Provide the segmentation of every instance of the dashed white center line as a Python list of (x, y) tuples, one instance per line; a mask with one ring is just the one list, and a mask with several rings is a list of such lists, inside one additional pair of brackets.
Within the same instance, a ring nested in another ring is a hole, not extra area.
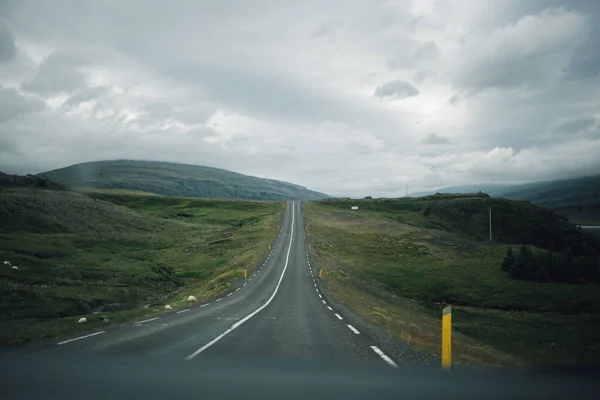
[(105, 333), (105, 331), (100, 331), (90, 334), (86, 335), (71, 339), (63, 341), (57, 343), (57, 345), (61, 345), (75, 341), (87, 338)]
[(252, 281), (253, 278), (250, 278), (249, 281)]
[(235, 290), (238, 291), (242, 288), (239, 287)]
[(177, 311), (176, 314), (179, 314), (184, 313), (190, 311), (190, 309), (185, 309), (183, 310)]
[(322, 298), (321, 294), (318, 294), (320, 299), (321, 298)]
[(207, 303), (200, 305), (200, 307), (204, 307), (209, 305), (211, 303)]
[(221, 298), (219, 298), (215, 301), (217, 302), (223, 299)]
[(147, 322), (153, 321), (159, 319), (159, 317), (154, 317), (156, 318), (153, 318), (141, 321), (136, 322), (137, 324), (141, 324)]
[(358, 334), (360, 333), (357, 329), (352, 326), (352, 325), (349, 324), (347, 325), (348, 327), (353, 333)]
[(227, 297), (231, 296), (233, 293), (229, 293), (228, 295), (227, 293)]
[(333, 309), (329, 306), (326, 307), (331, 311), (333, 311)]
[(398, 365), (392, 360), (376, 346), (370, 346), (373, 350), (376, 353), (386, 362), (391, 366), (395, 368), (398, 368)]
[(246, 286), (247, 284), (247, 282), (242, 285), (242, 286)]
[(335, 313), (335, 316), (340, 320), (344, 319), (337, 313)]
[(327, 305), (326, 301), (324, 300), (322, 300), (323, 304), (326, 305)]
[(317, 286), (315, 282), (314, 285), (315, 289)]

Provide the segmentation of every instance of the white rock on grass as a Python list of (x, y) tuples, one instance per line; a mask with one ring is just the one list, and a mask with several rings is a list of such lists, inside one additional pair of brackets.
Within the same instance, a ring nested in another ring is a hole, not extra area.
[(87, 320), (84, 316), (82, 319), (81, 317), (78, 321), (78, 323), (86, 323), (87, 321)]
[(11, 263), (9, 261), (5, 261), (4, 260), (3, 265), (11, 266)]
[(191, 294), (189, 297), (188, 295), (187, 301), (190, 302), (195, 302), (197, 300), (196, 297), (192, 296)]
[(171, 306), (167, 304), (166, 306), (165, 304), (165, 310), (172, 310), (172, 307)]
[(11, 266), (12, 270), (16, 270), (20, 269), (16, 266), (12, 266), (12, 268)]

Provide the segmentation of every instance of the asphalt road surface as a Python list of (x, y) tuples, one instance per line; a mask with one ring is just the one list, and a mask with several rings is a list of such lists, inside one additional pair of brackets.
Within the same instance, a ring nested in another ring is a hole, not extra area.
[(78, 337), (66, 338), (41, 350), (45, 353), (76, 354), (100, 354), (104, 356), (124, 356), (128, 355), (173, 358), (192, 363), (200, 358), (233, 359), (291, 359), (322, 360), (336, 363), (354, 361), (394, 367), (401, 361), (393, 360), (397, 350), (371, 336), (347, 310), (333, 304), (320, 289), (318, 271), (309, 259), (300, 202), (290, 201), (287, 206), (279, 234), (267, 258), (250, 273), (247, 279), (238, 283), (219, 298), (165, 315)]
[(343, 306), (332, 301), (319, 288), (318, 272), (308, 256), (302, 215), (299, 202), (288, 202), (280, 233), (267, 259), (253, 270), (246, 280), (238, 283), (222, 296), (209, 302), (153, 318), (70, 338), (29, 350), (0, 354), (0, 372), (3, 396), (8, 399), (54, 398), (61, 399), (201, 398), (314, 399), (373, 399), (420, 398), (469, 399), (598, 398), (598, 371), (591, 375), (524, 374), (518, 371), (457, 370), (443, 371), (437, 366), (423, 366), (423, 358), (406, 347), (380, 333)]

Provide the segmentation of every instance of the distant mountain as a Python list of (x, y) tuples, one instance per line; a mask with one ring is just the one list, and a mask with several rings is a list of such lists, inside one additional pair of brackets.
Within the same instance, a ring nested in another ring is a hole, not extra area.
[(514, 186), (501, 193), (495, 197), (502, 197), (510, 199), (515, 199), (528, 200), (535, 204), (553, 208), (579, 205), (590, 204), (600, 204), (600, 175), (586, 177), (540, 182)]
[(573, 206), (588, 204), (600, 204), (600, 175), (586, 177), (539, 182), (517, 185), (498, 185), (490, 184), (455, 186), (446, 187), (430, 192), (421, 192), (412, 194), (413, 197), (419, 197), (433, 194), (437, 192), (442, 193), (475, 193), (480, 191), (488, 194), (494, 197), (511, 199), (516, 200), (527, 200), (537, 205), (554, 208)]
[(304, 199), (308, 200), (328, 198), (328, 195), (310, 190), (302, 186), (280, 181), (249, 176), (221, 169), (207, 167), (166, 162), (122, 160), (83, 163), (38, 174), (72, 187), (111, 188), (136, 190), (171, 196), (202, 197), (209, 198), (232, 198), (262, 200)]

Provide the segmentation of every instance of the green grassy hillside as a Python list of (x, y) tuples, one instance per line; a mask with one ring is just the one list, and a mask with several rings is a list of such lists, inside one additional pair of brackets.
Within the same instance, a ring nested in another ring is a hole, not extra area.
[[(191, 293), (201, 301), (224, 290), (236, 279), (241, 279), (243, 270), (253, 268), (266, 253), (269, 244), (275, 237), (283, 210), (283, 202), (212, 200), (167, 197), (109, 190), (85, 193), (31, 189), (5, 189), (0, 192), (0, 260), (11, 262), (18, 270), (2, 265), (0, 271), (0, 342), (2, 346), (24, 344), (37, 339), (53, 337), (106, 324), (105, 320), (116, 322), (161, 312), (167, 302), (175, 308), (184, 304), (187, 296)], [(89, 324), (77, 325), (77, 319), (83, 316), (89, 319)]]
[(304, 199), (321, 199), (329, 196), (309, 190), (304, 187), (281, 181), (254, 177), (219, 169), (207, 167), (163, 162), (147, 161), (115, 160), (84, 163), (42, 173), (52, 180), (74, 187), (128, 189), (172, 196), (198, 197), (209, 198), (233, 198), (263, 200)]
[[(510, 366), (526, 366), (534, 364), (594, 364), (600, 362), (600, 341), (596, 333), (600, 330), (600, 284), (576, 284), (540, 283), (512, 279), (500, 266), (509, 244), (535, 241), (537, 236), (554, 238), (560, 246), (579, 245), (581, 241), (594, 242), (595, 238), (581, 233), (571, 224), (551, 212), (523, 202), (494, 199), (480, 195), (448, 195), (421, 199), (380, 199), (346, 200), (334, 199), (303, 203), (311, 254), (324, 270), (323, 282), (330, 294), (353, 308), (367, 319), (423, 350), (439, 355), (441, 310), (444, 305), (453, 304), (454, 332), (454, 361), (461, 364), (479, 363)], [(497, 240), (491, 244), (487, 242), (487, 205), (496, 211)], [(349, 210), (352, 205), (360, 206), (358, 210)]]
[(492, 237), (494, 242), (510, 244), (527, 244), (557, 251), (565, 251), (570, 248), (577, 252), (585, 243), (589, 243), (600, 252), (600, 242), (595, 238), (581, 231), (564, 217), (547, 208), (542, 208), (525, 201), (520, 201), (492, 198), (485, 194), (445, 194), (414, 198), (349, 200), (343, 199), (326, 199), (320, 203), (351, 214), (350, 206), (355, 205), (359, 206), (360, 212), (401, 222), (424, 228), (435, 229), (450, 232), (465, 239), (478, 240), (489, 240), (489, 208), (492, 215)]

